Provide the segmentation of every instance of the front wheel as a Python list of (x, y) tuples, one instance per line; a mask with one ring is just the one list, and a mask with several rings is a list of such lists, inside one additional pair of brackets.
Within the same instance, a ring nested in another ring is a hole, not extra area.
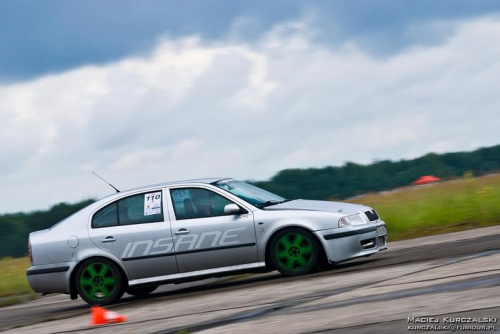
[(102, 306), (110, 304), (119, 299), (124, 294), (123, 283), (123, 277), (117, 265), (111, 261), (103, 258), (85, 260), (79, 268), (76, 275), (76, 285), (78, 293), (84, 301), (91, 305), (100, 305)]
[(288, 228), (279, 232), (272, 240), (270, 248), (270, 254), (271, 260), (275, 268), (281, 273), (286, 276), (293, 276), (305, 274), (310, 272), (315, 268), (318, 261), (319, 251), (318, 243), (315, 237), (308, 231), (298, 228)]

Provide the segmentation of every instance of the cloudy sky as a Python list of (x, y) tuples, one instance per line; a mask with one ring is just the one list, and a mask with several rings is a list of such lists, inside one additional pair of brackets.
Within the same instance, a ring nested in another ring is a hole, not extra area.
[(39, 1), (0, 0), (0, 114), (3, 125), (0, 134), (0, 183), (2, 187), (1, 213), (44, 209), (58, 202), (74, 202), (87, 198), (99, 198), (113, 191), (90, 173), (95, 171), (122, 189), (158, 182), (210, 176), (231, 176), (242, 179), (266, 180), (282, 169), (341, 165), (348, 161), (364, 163), (385, 159), (397, 160), (417, 157), (429, 152), (465, 151), (500, 143), (500, 1), (423, 0), (413, 1), (245, 1), (223, 0), (199, 1), (100, 1)]

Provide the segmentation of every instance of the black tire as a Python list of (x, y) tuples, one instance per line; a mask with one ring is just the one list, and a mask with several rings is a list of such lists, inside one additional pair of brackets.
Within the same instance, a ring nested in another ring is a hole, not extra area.
[(130, 295), (137, 296), (145, 296), (151, 293), (157, 289), (159, 287), (157, 286), (149, 286), (147, 287), (140, 287), (136, 288), (132, 287), (128, 287), (125, 292)]
[(320, 251), (317, 240), (309, 231), (299, 228), (286, 228), (276, 234), (271, 242), (270, 249), (270, 258), (273, 265), (280, 273), (286, 276), (294, 276), (306, 274), (315, 269), (320, 255)]
[(78, 268), (75, 279), (76, 287), (79, 295), (84, 301), (91, 305), (108, 305), (120, 299), (124, 292), (124, 287), (122, 274), (116, 263), (104, 258), (92, 258), (84, 261)]

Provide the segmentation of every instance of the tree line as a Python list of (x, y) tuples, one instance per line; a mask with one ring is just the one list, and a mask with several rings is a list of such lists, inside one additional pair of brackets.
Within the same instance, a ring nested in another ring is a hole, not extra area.
[(467, 172), (472, 172), (474, 176), (478, 176), (500, 170), (500, 144), (492, 147), (483, 148), (470, 152), (464, 152), (440, 154), (430, 153), (418, 158), (409, 160), (392, 161), (384, 160), (365, 165), (348, 162), (338, 168), (332, 166), (321, 168), (297, 169), (286, 169), (279, 172), (268, 181), (253, 182), (255, 185), (290, 199), (343, 199), (366, 193), (382, 191), (410, 185), (420, 177), (426, 175), (432, 175), (445, 179), (461, 177)]
[[(445, 179), (459, 178), (467, 172), (471, 172), (475, 175), (482, 175), (500, 170), (500, 144), (492, 147), (483, 148), (470, 152), (464, 152), (440, 154), (430, 153), (417, 159), (394, 161), (384, 160), (365, 165), (348, 162), (338, 167), (331, 166), (322, 168), (294, 169), (286, 169), (279, 172), (268, 181), (252, 181), (253, 184), (290, 199), (343, 199), (365, 193), (387, 190), (409, 185), (421, 176), (426, 175), (433, 175)], [(75, 204), (60, 203), (53, 206), (48, 210), (0, 215), (0, 258), (7, 256), (18, 257), (27, 255), (27, 242), (29, 233), (37, 230), (46, 229), (84, 207), (92, 203), (95, 199), (88, 199)]]

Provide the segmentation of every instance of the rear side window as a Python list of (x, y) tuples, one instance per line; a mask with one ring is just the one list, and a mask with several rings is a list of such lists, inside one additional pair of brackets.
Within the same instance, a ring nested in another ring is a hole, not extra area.
[(92, 219), (92, 228), (98, 228), (122, 225), (141, 224), (146, 223), (159, 222), (163, 221), (163, 215), (162, 192), (160, 191), (153, 192), (130, 196), (108, 205), (95, 213)]
[(100, 210), (93, 216), (92, 225), (93, 228), (106, 227), (114, 226), (118, 225), (117, 212), (118, 212), (117, 207), (117, 202), (107, 206)]

